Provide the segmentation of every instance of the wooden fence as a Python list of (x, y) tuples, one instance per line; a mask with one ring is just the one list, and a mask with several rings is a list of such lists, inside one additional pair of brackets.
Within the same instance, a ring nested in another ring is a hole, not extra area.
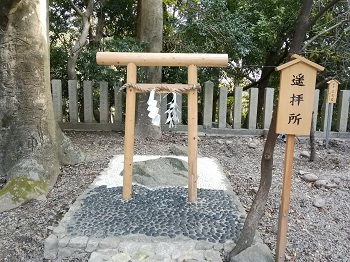
[[(59, 123), (62, 129), (67, 130), (74, 130), (99, 131), (113, 130), (120, 131), (124, 130), (123, 121), (123, 92), (119, 92), (120, 86), (109, 87), (107, 82), (99, 82), (95, 88), (93, 81), (83, 81), (81, 85), (77, 80), (68, 80), (68, 98), (64, 99), (62, 93), (62, 85), (61, 80), (51, 80), (53, 102), (55, 118)], [(198, 131), (208, 134), (223, 135), (263, 135), (269, 127), (271, 119), (274, 101), (274, 88), (266, 88), (264, 95), (263, 120), (261, 128), (257, 128), (257, 120), (258, 88), (252, 88), (246, 92), (240, 87), (235, 87), (234, 92), (234, 97), (232, 114), (228, 114), (227, 110), (228, 92), (227, 87), (220, 88), (218, 103), (214, 103), (213, 99), (214, 91), (214, 84), (209, 81), (203, 84), (204, 92), (202, 103), (202, 124), (198, 126)], [(350, 138), (349, 121), (349, 110), (350, 90), (342, 90), (339, 93), (335, 111), (334, 109), (330, 116), (334, 121), (333, 128), (330, 133), (330, 137), (335, 138)], [(314, 123), (319, 123), (314, 125), (317, 137), (325, 137), (328, 113), (328, 105), (325, 101), (320, 99), (320, 90), (316, 90), (314, 101), (314, 112), (313, 119)], [(164, 124), (166, 120), (167, 100), (162, 93), (160, 106), (161, 122)], [(181, 94), (177, 94), (177, 99), (180, 110), (180, 120), (183, 105)], [(174, 131), (186, 131), (187, 127), (181, 123), (174, 128)], [(242, 118), (242, 111), (246, 112), (244, 124)], [(162, 130), (168, 130), (168, 125), (162, 125)], [(217, 108), (213, 110), (214, 104), (217, 104)], [(232, 115), (232, 119), (228, 119), (228, 115)], [(99, 103), (94, 105), (94, 100)]]

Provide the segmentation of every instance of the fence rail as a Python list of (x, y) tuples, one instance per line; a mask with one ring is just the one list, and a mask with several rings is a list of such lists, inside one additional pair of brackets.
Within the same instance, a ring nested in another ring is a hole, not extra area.
[[(94, 87), (94, 81), (83, 81), (81, 86), (77, 80), (68, 80), (68, 98), (63, 98), (63, 90), (61, 80), (55, 79), (51, 81), (52, 94), (55, 118), (59, 123), (62, 129), (67, 130), (113, 130), (120, 131), (124, 130), (123, 121), (123, 92), (119, 92), (120, 86), (116, 85), (109, 88), (108, 83), (104, 81), (98, 82), (98, 88)], [(218, 101), (216, 110), (212, 110), (215, 104), (213, 100), (214, 92), (214, 84), (209, 81), (203, 84), (204, 94), (202, 103), (203, 105), (203, 124), (198, 126), (198, 131), (208, 134), (225, 135), (225, 134), (240, 135), (262, 135), (269, 127), (271, 119), (274, 102), (274, 88), (266, 88), (264, 94), (263, 119), (261, 128), (257, 128), (257, 120), (258, 92), (258, 88), (250, 88), (248, 92), (244, 92), (242, 87), (235, 87), (232, 115), (232, 124), (228, 126), (231, 119), (228, 119), (227, 105), (228, 97), (228, 90), (224, 87), (220, 88)], [(335, 112), (331, 112), (330, 117), (336, 119), (329, 137), (350, 138), (349, 121), (349, 110), (350, 90), (340, 90)], [(313, 114), (314, 127), (317, 137), (325, 137), (326, 126), (327, 122), (329, 104), (326, 103), (325, 99), (320, 100), (320, 90), (316, 90), (314, 101), (314, 116)], [(162, 97), (160, 105), (161, 122), (165, 123), (165, 112), (167, 109), (167, 100)], [(181, 120), (182, 104), (182, 95), (177, 93), (177, 100), (180, 111), (179, 117)], [(187, 131), (186, 125), (178, 124), (175, 129), (177, 131)], [(242, 120), (242, 110), (247, 111), (245, 125)], [(165, 125), (161, 125), (165, 131), (169, 128)], [(94, 100), (96, 109), (94, 111)], [(327, 97), (324, 94), (322, 98)], [(213, 118), (213, 111), (215, 115)]]

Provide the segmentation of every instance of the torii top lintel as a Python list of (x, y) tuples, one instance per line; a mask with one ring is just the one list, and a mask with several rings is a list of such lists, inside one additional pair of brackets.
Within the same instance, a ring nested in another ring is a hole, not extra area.
[(121, 52), (97, 52), (96, 57), (97, 64), (102, 65), (122, 65), (124, 66), (133, 63), (138, 66), (184, 66), (195, 65), (201, 67), (223, 67), (228, 65), (228, 54), (211, 54), (189, 53), (143, 53)]

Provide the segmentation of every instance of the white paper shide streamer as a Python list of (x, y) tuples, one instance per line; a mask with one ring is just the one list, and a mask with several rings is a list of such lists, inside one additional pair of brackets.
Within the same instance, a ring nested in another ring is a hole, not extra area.
[(172, 98), (171, 102), (168, 103), (169, 107), (167, 111), (165, 112), (167, 115), (167, 119), (165, 124), (169, 124), (169, 128), (171, 128), (175, 126), (175, 124), (180, 122), (179, 118), (178, 117), (178, 112), (179, 110), (176, 101), (176, 93), (173, 92), (172, 94)]
[(149, 112), (148, 116), (152, 119), (152, 124), (158, 126), (160, 126), (160, 115), (158, 114), (159, 110), (159, 108), (157, 108), (157, 102), (154, 98), (155, 94), (155, 90), (152, 90), (150, 93), (150, 95), (147, 104), (148, 104), (148, 108), (147, 109)]

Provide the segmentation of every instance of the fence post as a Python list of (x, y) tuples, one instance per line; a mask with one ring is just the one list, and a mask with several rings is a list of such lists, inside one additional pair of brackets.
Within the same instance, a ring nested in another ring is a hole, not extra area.
[(313, 115), (312, 117), (313, 127), (313, 131), (316, 131), (317, 126), (317, 122), (318, 110), (319, 98), (320, 90), (318, 89), (315, 90), (314, 99)]
[(56, 121), (61, 122), (62, 120), (62, 85), (61, 80), (53, 79), (51, 82), (52, 95), (53, 103), (54, 116)]
[(93, 121), (93, 101), (92, 82), (90, 81), (83, 81), (84, 99), (84, 122), (87, 123), (92, 123)]
[(264, 98), (264, 116), (263, 120), (264, 126), (263, 124), (264, 129), (269, 129), (271, 121), (273, 109), (274, 99), (274, 88), (267, 88), (265, 89)]
[[(328, 114), (328, 110), (329, 104), (327, 102), (327, 90), (328, 89), (324, 90), (324, 94), (322, 108), (321, 125), (321, 130), (325, 132), (327, 128)], [(333, 107), (332, 107), (329, 113), (330, 121), (330, 123), (332, 123)], [(330, 129), (331, 131), (331, 128)]]
[(219, 95), (219, 99), (218, 114), (219, 114), (218, 121), (218, 128), (226, 128), (226, 121), (227, 115), (226, 117), (227, 111), (227, 100), (228, 90), (226, 86), (224, 87), (220, 87)]
[(121, 87), (121, 83), (119, 81), (119, 83), (114, 85), (114, 106), (115, 108), (114, 121), (117, 126), (122, 125), (123, 118), (122, 105), (122, 101), (123, 95), (122, 91), (119, 91)]
[(249, 91), (249, 103), (248, 122), (248, 129), (256, 129), (257, 123), (257, 115), (258, 97), (258, 88), (250, 88)]
[(78, 88), (78, 84), (77, 80), (68, 80), (68, 86), (69, 104), (69, 121), (72, 122), (78, 122), (78, 91), (77, 93)]
[(108, 83), (105, 81), (101, 81), (100, 84), (100, 123), (108, 123), (109, 116), (109, 112), (108, 93)]
[(337, 125), (336, 127), (339, 132), (346, 132), (347, 128), (348, 117), (349, 115), (350, 90), (341, 90), (339, 93), (338, 115), (337, 118)]
[(234, 104), (233, 123), (233, 129), (240, 129), (241, 127), (242, 106), (242, 87), (235, 87), (234, 92)]
[(214, 86), (213, 82), (209, 81), (208, 81), (204, 83), (204, 97), (203, 116), (203, 128), (211, 128), (212, 126), (212, 122), (213, 102), (213, 94)]

